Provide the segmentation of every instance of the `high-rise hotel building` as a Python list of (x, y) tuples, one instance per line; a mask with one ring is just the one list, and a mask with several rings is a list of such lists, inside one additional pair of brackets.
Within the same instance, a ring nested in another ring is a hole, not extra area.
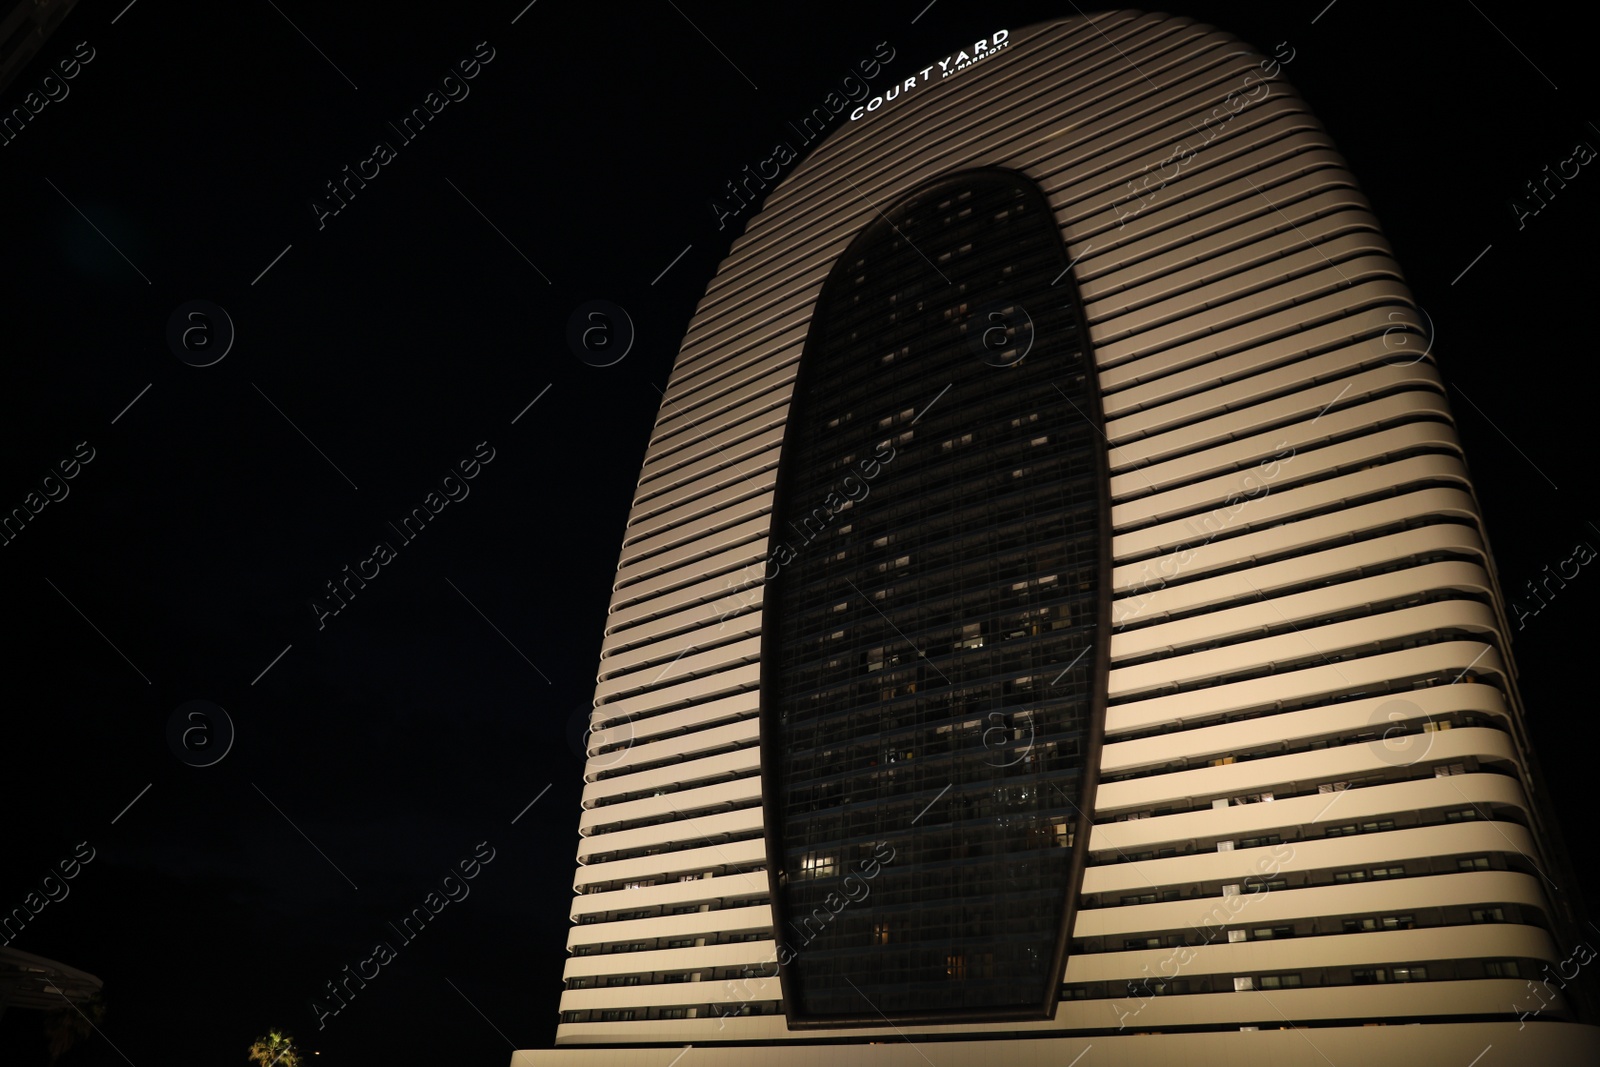
[(1600, 1031), (1583, 1023), (1576, 976), (1594, 956), (1527, 745), (1509, 651), (1507, 617), (1444, 390), (1410, 292), (1345, 162), (1284, 78), (1292, 46), (1267, 55), (1189, 19), (1123, 12), (994, 32), (871, 97), (768, 196), (714, 279), (683, 344), (648, 448), (621, 554), (595, 695), (557, 1048), (516, 1054), (517, 1064), (938, 1064), (1333, 1063), (1550, 1064), (1600, 1061)]

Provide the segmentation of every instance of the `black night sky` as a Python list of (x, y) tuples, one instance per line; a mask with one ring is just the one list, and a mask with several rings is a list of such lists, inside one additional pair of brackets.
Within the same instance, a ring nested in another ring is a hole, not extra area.
[[(601, 5), (558, 0), (343, 6), (284, 0), (84, 0), (0, 98), (5, 114), (77, 54), (76, 76), (0, 152), (5, 295), (0, 390), (0, 512), (55, 495), (0, 552), (0, 601), (6, 608), (0, 911), (8, 912), (85, 840), (95, 856), (13, 943), (104, 979), (105, 1023), (64, 1064), (241, 1064), (254, 1037), (282, 1025), (327, 1066), (384, 1062), (496, 1065), (553, 1040), (577, 835), (581, 721), (592, 695), (605, 611), (638, 467), (683, 330), (749, 210), (722, 230), (710, 202), (885, 41), (884, 85), (982, 36), (1076, 13), (1072, 4), (990, 2), (721, 6), (698, 0)], [(1600, 148), (1592, 39), (1543, 8), (1485, 0), (1398, 11), (1373, 0), (1178, 6), (1270, 53), (1282, 41), (1295, 51), (1283, 73), (1310, 102), (1358, 176), (1431, 322), (1508, 597), (1600, 536), (1593, 494), (1593, 268), (1600, 175), (1587, 165), (1520, 225), (1511, 201), (1582, 142)], [(1587, 566), (1514, 636), (1530, 731), (1579, 865), (1588, 846), (1593, 619), (1600, 574)], [(586, 365), (565, 339), (574, 308), (599, 298), (627, 309), (638, 339), (615, 366)], [(181, 763), (167, 739), (174, 710), (195, 699), (224, 707), (237, 733), (225, 758), (206, 768)], [(188, 366), (167, 343), (168, 319), (194, 299), (222, 306), (237, 335), (215, 365)], [(320, 1032), (309, 1001), (383, 939), (399, 954)], [(494, 857), (413, 943), (389, 928), (475, 853)], [(320, 620), (310, 604), (384, 540), (397, 551), (338, 613)], [(389, 130), (465, 60), (477, 73), (411, 142)], [(0, 1063), (44, 1063), (39, 1016), (14, 1010), (0, 1022)], [(363, 164), (379, 140), (395, 148), (358, 194), (319, 219), (326, 183)], [(389, 528), (477, 456), (433, 520), (408, 544)], [(1596, 878), (1567, 892), (1597, 901)]]

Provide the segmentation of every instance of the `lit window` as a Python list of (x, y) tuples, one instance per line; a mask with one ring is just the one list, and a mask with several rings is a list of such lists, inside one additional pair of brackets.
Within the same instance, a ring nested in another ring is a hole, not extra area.
[(801, 861), (800, 872), (802, 877), (813, 878), (828, 877), (833, 875), (835, 867), (834, 856), (810, 852), (803, 855)]

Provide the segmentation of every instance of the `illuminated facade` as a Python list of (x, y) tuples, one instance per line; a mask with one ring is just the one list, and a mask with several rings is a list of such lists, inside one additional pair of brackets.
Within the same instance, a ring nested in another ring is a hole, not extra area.
[(814, 1063), (821, 1042), (845, 1063), (991, 1063), (1068, 1063), (1093, 1044), (1099, 1062), (1474, 1062), (1593, 1063), (1600, 1039), (1557, 980), (1587, 948), (1557, 886), (1569, 877), (1529, 764), (1502, 600), (1443, 389), (1411, 297), (1353, 177), (1282, 75), (1291, 48), (1269, 57), (1182, 17), (1117, 13), (1032, 26), (973, 43), (947, 74), (844, 125), (774, 191), (723, 264), (687, 333), (646, 455), (618, 569), (595, 700), (558, 1046), (514, 1062), (664, 1064), (689, 1044), (696, 1062)]

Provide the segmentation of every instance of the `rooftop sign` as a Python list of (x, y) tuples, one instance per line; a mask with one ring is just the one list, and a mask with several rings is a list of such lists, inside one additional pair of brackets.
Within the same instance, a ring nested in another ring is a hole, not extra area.
[(969, 49), (964, 49), (943, 58), (923, 69), (914, 77), (909, 77), (853, 110), (849, 120), (854, 121), (895, 99), (903, 93), (908, 93), (932, 80), (931, 74), (937, 68), (942, 79), (976, 64), (1005, 46), (1009, 37), (1009, 30), (1002, 29), (995, 32), (991, 37), (979, 39)]

